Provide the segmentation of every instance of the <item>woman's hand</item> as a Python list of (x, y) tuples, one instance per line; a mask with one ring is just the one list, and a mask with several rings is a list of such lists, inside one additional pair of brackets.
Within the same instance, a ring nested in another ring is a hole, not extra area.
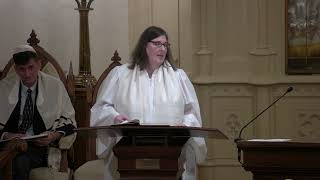
[(58, 132), (49, 132), (47, 137), (40, 138), (33, 140), (34, 143), (39, 146), (48, 146), (50, 143), (55, 141), (61, 138), (62, 136), (62, 134)]
[(117, 124), (121, 123), (126, 120), (130, 120), (129, 119), (126, 115), (120, 115), (122, 114), (118, 115), (114, 118), (114, 123)]

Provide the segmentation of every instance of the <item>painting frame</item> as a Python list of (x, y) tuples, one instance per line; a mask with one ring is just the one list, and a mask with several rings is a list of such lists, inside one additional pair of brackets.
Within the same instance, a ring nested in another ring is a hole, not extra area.
[(290, 75), (305, 74), (320, 74), (320, 0), (285, 0), (285, 47), (286, 69), (286, 74)]

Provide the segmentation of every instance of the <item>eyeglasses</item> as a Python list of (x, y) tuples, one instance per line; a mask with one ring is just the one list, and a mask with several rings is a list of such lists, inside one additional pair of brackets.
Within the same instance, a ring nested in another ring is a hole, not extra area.
[(163, 43), (159, 41), (150, 41), (152, 44), (159, 48), (161, 48), (161, 46), (165, 46), (163, 47), (168, 48), (170, 47), (170, 43), (167, 42)]

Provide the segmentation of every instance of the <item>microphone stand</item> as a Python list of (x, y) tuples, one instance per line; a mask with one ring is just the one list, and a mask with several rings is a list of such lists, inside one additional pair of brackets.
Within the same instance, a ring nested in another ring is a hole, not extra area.
[[(243, 140), (241, 136), (244, 129), (254, 121), (260, 116), (267, 110), (271, 107), (282, 98), (288, 93), (292, 91), (293, 89), (293, 87), (289, 87), (286, 91), (286, 92), (282, 94), (282, 95), (266, 108), (257, 115), (250, 121), (243, 126), (240, 131), (238, 138), (237, 138), (233, 141), (236, 143), (242, 140)], [(238, 150), (238, 161), (239, 161), (241, 165), (242, 164), (241, 159), (241, 153), (239, 149)]]

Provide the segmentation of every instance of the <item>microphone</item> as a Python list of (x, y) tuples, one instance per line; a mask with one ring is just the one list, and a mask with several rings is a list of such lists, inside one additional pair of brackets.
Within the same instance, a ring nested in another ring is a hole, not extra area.
[(285, 93), (282, 95), (276, 100), (266, 108), (257, 115), (250, 121), (241, 128), (238, 138), (237, 138), (233, 141), (236, 143), (241, 140), (242, 140), (241, 136), (244, 129), (254, 121), (260, 116), (267, 110), (271, 107), (282, 98), (288, 93), (292, 91), (293, 89), (293, 87), (288, 87)]
[[(285, 93), (283, 94), (271, 104), (257, 115), (250, 121), (241, 128), (238, 138), (237, 138), (233, 141), (236, 143), (241, 140), (242, 140), (241, 135), (244, 129), (254, 121), (260, 116), (267, 110), (271, 107), (282, 98), (288, 93), (292, 91), (293, 89), (293, 87), (288, 87)], [(241, 159), (241, 151), (238, 147), (238, 160), (240, 164), (242, 164)]]

